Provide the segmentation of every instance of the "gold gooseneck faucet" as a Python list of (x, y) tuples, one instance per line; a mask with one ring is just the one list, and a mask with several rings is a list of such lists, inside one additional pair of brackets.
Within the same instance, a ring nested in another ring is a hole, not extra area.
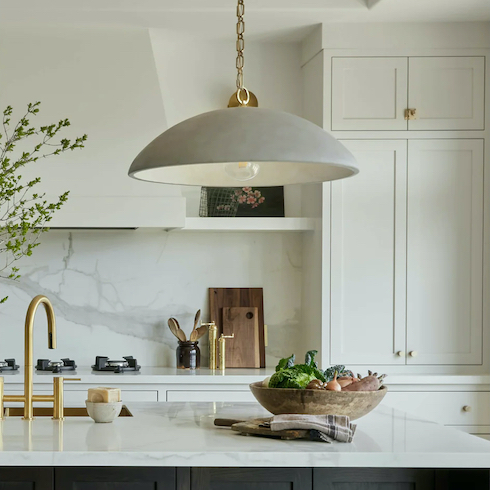
[(22, 402), (24, 405), (24, 420), (33, 420), (33, 402), (53, 402), (53, 418), (57, 420), (62, 420), (64, 415), (63, 398), (63, 377), (57, 377), (53, 379), (53, 395), (33, 395), (33, 377), (34, 373), (33, 354), (33, 336), (34, 320), (37, 309), (42, 304), (46, 311), (48, 326), (48, 349), (56, 349), (56, 326), (54, 310), (50, 301), (46, 296), (38, 295), (31, 301), (26, 314), (25, 326), (24, 391), (24, 395), (3, 395), (3, 378), (0, 378), (0, 419), (3, 418), (3, 402)]

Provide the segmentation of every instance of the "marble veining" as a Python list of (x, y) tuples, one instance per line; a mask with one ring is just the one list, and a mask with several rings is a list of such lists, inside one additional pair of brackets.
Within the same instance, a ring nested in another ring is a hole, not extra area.
[(243, 437), (226, 428), (215, 428), (213, 422), (216, 417), (240, 419), (268, 414), (258, 404), (198, 403), (127, 403), (134, 417), (117, 419), (113, 424), (95, 424), (90, 418), (71, 418), (59, 423), (48, 418), (39, 418), (31, 422), (10, 418), (0, 423), (0, 466), (36, 465), (61, 466), (228, 466), (365, 467), (490, 468), (490, 442), (465, 433), (382, 406), (356, 422), (358, 426), (353, 444), (337, 443), (333, 444), (305, 441), (285, 441), (254, 437)]
[[(0, 307), (0, 357), (23, 358), (23, 324), (26, 309), (31, 298), (41, 292), (52, 300), (58, 320), (58, 351), (54, 353), (46, 348), (44, 327), (35, 328), (35, 357), (57, 358), (73, 357), (79, 365), (91, 366), (96, 355), (106, 355), (119, 358), (124, 355), (135, 355), (143, 366), (174, 366), (176, 341), (169, 331), (166, 323), (169, 316), (176, 316), (184, 328), (190, 333), (195, 311), (201, 307), (204, 319), (208, 318), (207, 287), (264, 287), (265, 319), (269, 327), (268, 365), (274, 366), (278, 358), (290, 353), (302, 345), (301, 324), (301, 238), (299, 234), (275, 233), (181, 233), (156, 230), (116, 231), (52, 231), (43, 236), (43, 241), (32, 257), (20, 263), (22, 278), (17, 283), (1, 280), (0, 290), (9, 295), (9, 301)], [(205, 347), (202, 351), (204, 366), (207, 354)]]

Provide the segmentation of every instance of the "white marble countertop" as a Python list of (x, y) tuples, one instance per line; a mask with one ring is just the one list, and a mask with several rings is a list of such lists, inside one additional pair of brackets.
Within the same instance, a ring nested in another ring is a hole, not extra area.
[(129, 403), (128, 407), (135, 417), (122, 417), (111, 424), (96, 424), (89, 418), (67, 418), (63, 423), (40, 417), (32, 422), (23, 421), (20, 417), (6, 419), (0, 423), (0, 466), (173, 466), (234, 467), (353, 467), (490, 468), (490, 442), (438, 424), (421, 420), (413, 416), (381, 406), (357, 422), (358, 428), (352, 444), (337, 443), (331, 444), (306, 441), (284, 441), (250, 436), (245, 438), (226, 428), (214, 428), (213, 421), (216, 416), (238, 419), (268, 415), (257, 403), (239, 404), (209, 403)]
[[(118, 374), (93, 371), (89, 368), (79, 368), (75, 371), (67, 371), (62, 374), (66, 377), (74, 377), (81, 378), (81, 383), (94, 384), (92, 383), (103, 384), (111, 383), (120, 384), (235, 384), (245, 385), (263, 379), (274, 372), (274, 368), (256, 369), (228, 369), (224, 372), (217, 370), (213, 371), (207, 368), (203, 368), (193, 371), (167, 367), (142, 367), (140, 372), (127, 372)], [(473, 385), (486, 385), (490, 388), (490, 375), (405, 375), (389, 375), (385, 382), (388, 386), (401, 385), (460, 385), (464, 386)], [(23, 382), (23, 366), (19, 371), (12, 373), (8, 371), (0, 373), (6, 384), (15, 384)], [(51, 383), (54, 375), (48, 372), (35, 372), (34, 379), (35, 384)]]

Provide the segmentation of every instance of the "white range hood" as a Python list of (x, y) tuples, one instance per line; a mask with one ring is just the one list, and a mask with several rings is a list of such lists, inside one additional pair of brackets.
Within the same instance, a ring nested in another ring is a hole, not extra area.
[[(74, 196), (70, 195), (68, 201), (54, 215), (48, 226), (53, 229), (119, 229), (160, 228), (164, 229), (177, 228), (185, 227), (186, 205), (185, 198), (179, 196), (157, 197), (142, 197), (122, 196), (110, 197)], [(56, 202), (56, 197), (46, 196), (45, 199), (49, 202)]]

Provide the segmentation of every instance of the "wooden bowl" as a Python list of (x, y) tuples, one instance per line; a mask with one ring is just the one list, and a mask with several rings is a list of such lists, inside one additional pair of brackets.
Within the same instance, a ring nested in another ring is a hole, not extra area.
[(387, 392), (385, 385), (377, 391), (344, 391), (340, 392), (308, 389), (272, 388), (263, 387), (261, 382), (250, 384), (250, 390), (261, 405), (274, 415), (281, 414), (302, 414), (321, 415), (328, 414), (349, 416), (351, 420), (360, 418), (372, 411), (381, 401)]

